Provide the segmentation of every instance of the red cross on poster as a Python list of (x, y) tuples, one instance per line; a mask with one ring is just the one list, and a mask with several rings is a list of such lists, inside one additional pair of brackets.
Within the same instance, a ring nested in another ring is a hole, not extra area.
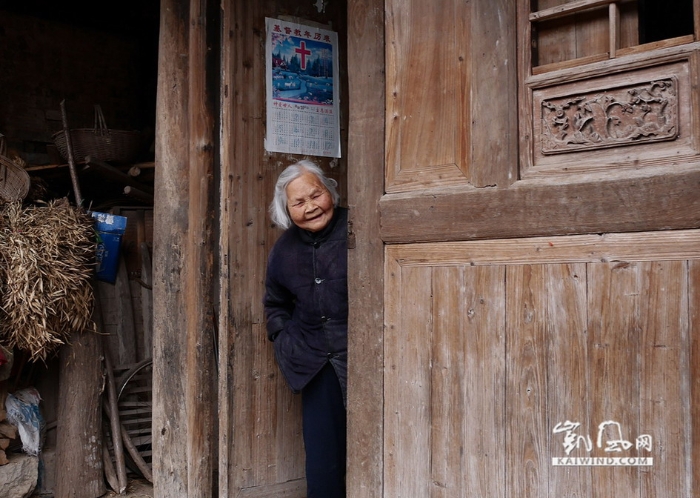
[(266, 18), (266, 56), (267, 128), (265, 144), (266, 151), (330, 157), (340, 157), (338, 54), (337, 33), (316, 27), (293, 23), (276, 19)]

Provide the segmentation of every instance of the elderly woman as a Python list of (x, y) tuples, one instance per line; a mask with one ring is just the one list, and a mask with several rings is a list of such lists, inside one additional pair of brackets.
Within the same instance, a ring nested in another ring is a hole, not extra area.
[(273, 341), (277, 363), (292, 391), (302, 393), (303, 433), (306, 455), (307, 498), (328, 498), (345, 497), (347, 345), (348, 298), (347, 291), (347, 209), (338, 206), (339, 198), (335, 180), (326, 177), (318, 166), (309, 161), (303, 160), (286, 168), (278, 178), (270, 210), (271, 218), (277, 226), (285, 230), (271, 251), (268, 260), (264, 301), (268, 338)]

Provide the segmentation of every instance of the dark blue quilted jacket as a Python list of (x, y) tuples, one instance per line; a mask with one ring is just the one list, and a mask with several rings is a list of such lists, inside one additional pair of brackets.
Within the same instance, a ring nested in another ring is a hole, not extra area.
[(264, 305), (267, 322), (268, 338), (273, 341), (277, 363), (291, 389), (295, 392), (300, 392), (312, 378), (329, 360), (339, 377), (344, 395), (347, 383), (347, 340), (348, 318), (347, 269), (347, 209), (336, 207), (332, 221), (325, 229), (317, 233), (312, 233), (293, 226), (286, 230), (275, 244), (269, 255), (265, 285)]

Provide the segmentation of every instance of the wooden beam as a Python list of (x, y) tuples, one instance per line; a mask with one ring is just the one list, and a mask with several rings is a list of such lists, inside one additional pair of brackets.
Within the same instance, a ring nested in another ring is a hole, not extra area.
[(131, 197), (138, 200), (149, 204), (153, 204), (154, 200), (154, 196), (153, 195), (131, 186), (125, 186), (123, 190), (124, 195)]
[(700, 170), (637, 178), (624, 178), (557, 185), (555, 190), (551, 183), (521, 182), (508, 189), (480, 189), (427, 192), (421, 195), (399, 195), (385, 196), (380, 203), (382, 239), (388, 243), (406, 243), (422, 241), (469, 240), (476, 239), (586, 233), (619, 232), (695, 228), (700, 226), (700, 198), (697, 194), (700, 183)]
[(610, 4), (615, 3), (620, 0), (576, 0), (571, 2), (563, 4), (550, 8), (530, 13), (529, 20), (532, 22), (549, 20), (563, 17), (587, 10), (603, 7)]
[(111, 165), (102, 161), (97, 160), (87, 156), (85, 159), (87, 164), (83, 167), (82, 172), (88, 172), (92, 170), (97, 170), (97, 172), (107, 178), (112, 179), (118, 182), (135, 188), (153, 195), (153, 189), (150, 187), (136, 180), (131, 176), (125, 173)]

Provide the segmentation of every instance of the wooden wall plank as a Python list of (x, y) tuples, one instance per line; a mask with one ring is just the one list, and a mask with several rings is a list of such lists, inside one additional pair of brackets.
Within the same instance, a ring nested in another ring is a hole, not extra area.
[[(552, 457), (589, 457), (585, 444), (567, 453), (564, 443), (565, 432), (553, 433), (559, 423), (561, 429), (568, 421), (577, 423), (581, 425), (574, 433), (585, 435), (591, 426), (589, 415), (590, 398), (596, 395), (589, 390), (589, 379), (590, 359), (587, 336), (587, 272), (585, 263), (572, 264), (552, 264), (546, 266), (546, 307), (545, 312), (547, 381), (547, 425), (548, 455)], [(552, 467), (550, 473), (549, 496), (584, 496), (592, 490), (593, 479), (590, 467)]]
[(457, 31), (468, 30), (470, 35), (463, 41), (468, 45), (469, 75), (461, 77), (464, 82), (463, 94), (470, 94), (470, 111), (463, 119), (464, 131), (460, 134), (467, 143), (463, 147), (470, 150), (468, 161), (468, 176), (471, 184), (477, 187), (495, 186), (506, 187), (517, 181), (518, 134), (517, 121), (512, 117), (518, 110), (517, 92), (512, 90), (517, 88), (516, 21), (516, 3), (506, 0), (478, 0), (473, 2), (469, 17), (456, 19)]
[(219, 3), (210, 1), (189, 3), (188, 88), (187, 117), (189, 124), (188, 174), (189, 178), (188, 212), (185, 277), (187, 346), (185, 405), (187, 412), (187, 427), (186, 450), (188, 462), (188, 497), (203, 498), (211, 496), (213, 490), (216, 444), (215, 416), (217, 399), (215, 393), (217, 371), (215, 362), (214, 347), (216, 332), (214, 312), (215, 295), (215, 274), (211, 271), (218, 256), (211, 249), (218, 237), (216, 226), (218, 203), (215, 172), (215, 162), (218, 139), (215, 124), (218, 118), (219, 46)]
[(256, 487), (250, 488), (245, 488), (235, 495), (238, 498), (298, 498), (306, 495), (306, 482), (303, 478), (302, 480), (298, 480), (286, 482), (269, 486), (265, 488)]
[(215, 122), (217, 94), (211, 81), (218, 81), (218, 71), (211, 71), (211, 64), (218, 56), (211, 46), (218, 46), (218, 40), (212, 39), (218, 32), (218, 10), (214, 3), (182, 1), (161, 3), (161, 30), (157, 114), (156, 164), (154, 221), (159, 228), (154, 235), (154, 385), (153, 427), (154, 443), (153, 471), (155, 492), (160, 496), (202, 497), (211, 495), (213, 489), (214, 459), (214, 409), (216, 402), (213, 389), (215, 372), (214, 353), (214, 277), (212, 273), (214, 253), (210, 251), (214, 240), (213, 222), (216, 217), (214, 180)]
[[(463, 271), (464, 306), (458, 309), (464, 312), (462, 330), (465, 362), (463, 366), (466, 402), (461, 416), (465, 437), (463, 445), (466, 462), (464, 469), (454, 469), (461, 477), (461, 492), (450, 496), (486, 496), (494, 498), (505, 498), (509, 496), (506, 485), (508, 454), (503, 449), (507, 447), (505, 438), (507, 405), (506, 394), (506, 356), (505, 269), (499, 266), (483, 267), (466, 266)], [(444, 313), (453, 314), (454, 310), (444, 309)]]
[[(630, 434), (639, 433), (640, 401), (640, 362), (641, 344), (640, 301), (641, 297), (640, 274), (642, 263), (590, 264), (589, 271), (589, 345), (592, 365), (596, 369), (591, 372), (590, 391), (594, 393), (590, 416), (593, 424), (591, 436), (595, 447), (591, 455), (600, 457), (611, 456), (605, 450), (608, 441), (620, 438), (628, 439)], [(605, 490), (605, 496), (623, 494), (634, 497), (640, 493), (640, 482), (638, 469), (631, 467), (596, 467), (596, 490)], [(600, 424), (612, 422), (620, 425), (607, 425), (602, 440), (602, 449), (597, 446)], [(595, 496), (604, 496), (600, 491)]]
[(509, 288), (506, 293), (506, 394), (507, 406), (506, 429), (506, 451), (509, 456), (509, 463), (506, 475), (507, 496), (514, 496), (538, 498), (548, 496), (548, 486), (550, 462), (546, 441), (548, 432), (546, 411), (547, 395), (547, 346), (544, 315), (546, 290), (545, 267), (540, 265), (507, 266), (506, 279)]
[(384, 357), (383, 353), (384, 309), (384, 248), (379, 233), (379, 200), (384, 191), (384, 109), (385, 105), (384, 24), (384, 0), (348, 0), (347, 19), (349, 108), (347, 161), (349, 165), (347, 176), (348, 203), (355, 245), (348, 253), (348, 287), (350, 307), (349, 329), (348, 441), (353, 443), (348, 445), (347, 495), (356, 498), (375, 498), (383, 495), (383, 379)]
[(640, 471), (642, 496), (691, 496), (694, 492), (688, 486), (689, 467), (691, 448), (687, 435), (691, 418), (689, 406), (690, 397), (688, 352), (690, 348), (688, 337), (688, 264), (684, 261), (645, 263), (641, 277), (642, 300), (640, 312), (641, 318), (641, 381), (639, 431), (631, 436), (636, 438), (642, 434), (652, 435), (652, 451), (640, 450), (635, 451), (639, 456), (654, 456), (654, 467)]
[(385, 407), (384, 418), (384, 496), (430, 496), (430, 461), (426, 456), (430, 454), (431, 416), (431, 396), (430, 373), (431, 343), (433, 327), (431, 312), (431, 270), (427, 268), (401, 268), (394, 262), (387, 262), (386, 280), (393, 284), (387, 287), (387, 292), (392, 292), (396, 303), (412, 303), (412, 306), (399, 306), (387, 310), (387, 323), (385, 337), (385, 357), (390, 361), (385, 365), (384, 386)]
[[(441, 268), (433, 269), (432, 314), (434, 329), (432, 340), (431, 385), (431, 422), (430, 449), (431, 475), (431, 498), (444, 498), (452, 496), (465, 496), (466, 462), (467, 457), (479, 451), (479, 447), (466, 445), (470, 431), (465, 415), (467, 411), (467, 374), (471, 373), (465, 362), (467, 351), (467, 332), (464, 326), (468, 318), (466, 295), (467, 290), (463, 268)], [(471, 392), (477, 400), (483, 396), (482, 391)], [(405, 302), (402, 306), (411, 306)]]
[(691, 462), (685, 477), (686, 485), (690, 489), (696, 489), (700, 479), (700, 350), (700, 261), (688, 261), (689, 324), (688, 337), (688, 389), (689, 419), (683, 426), (685, 438), (690, 445), (689, 456)]

